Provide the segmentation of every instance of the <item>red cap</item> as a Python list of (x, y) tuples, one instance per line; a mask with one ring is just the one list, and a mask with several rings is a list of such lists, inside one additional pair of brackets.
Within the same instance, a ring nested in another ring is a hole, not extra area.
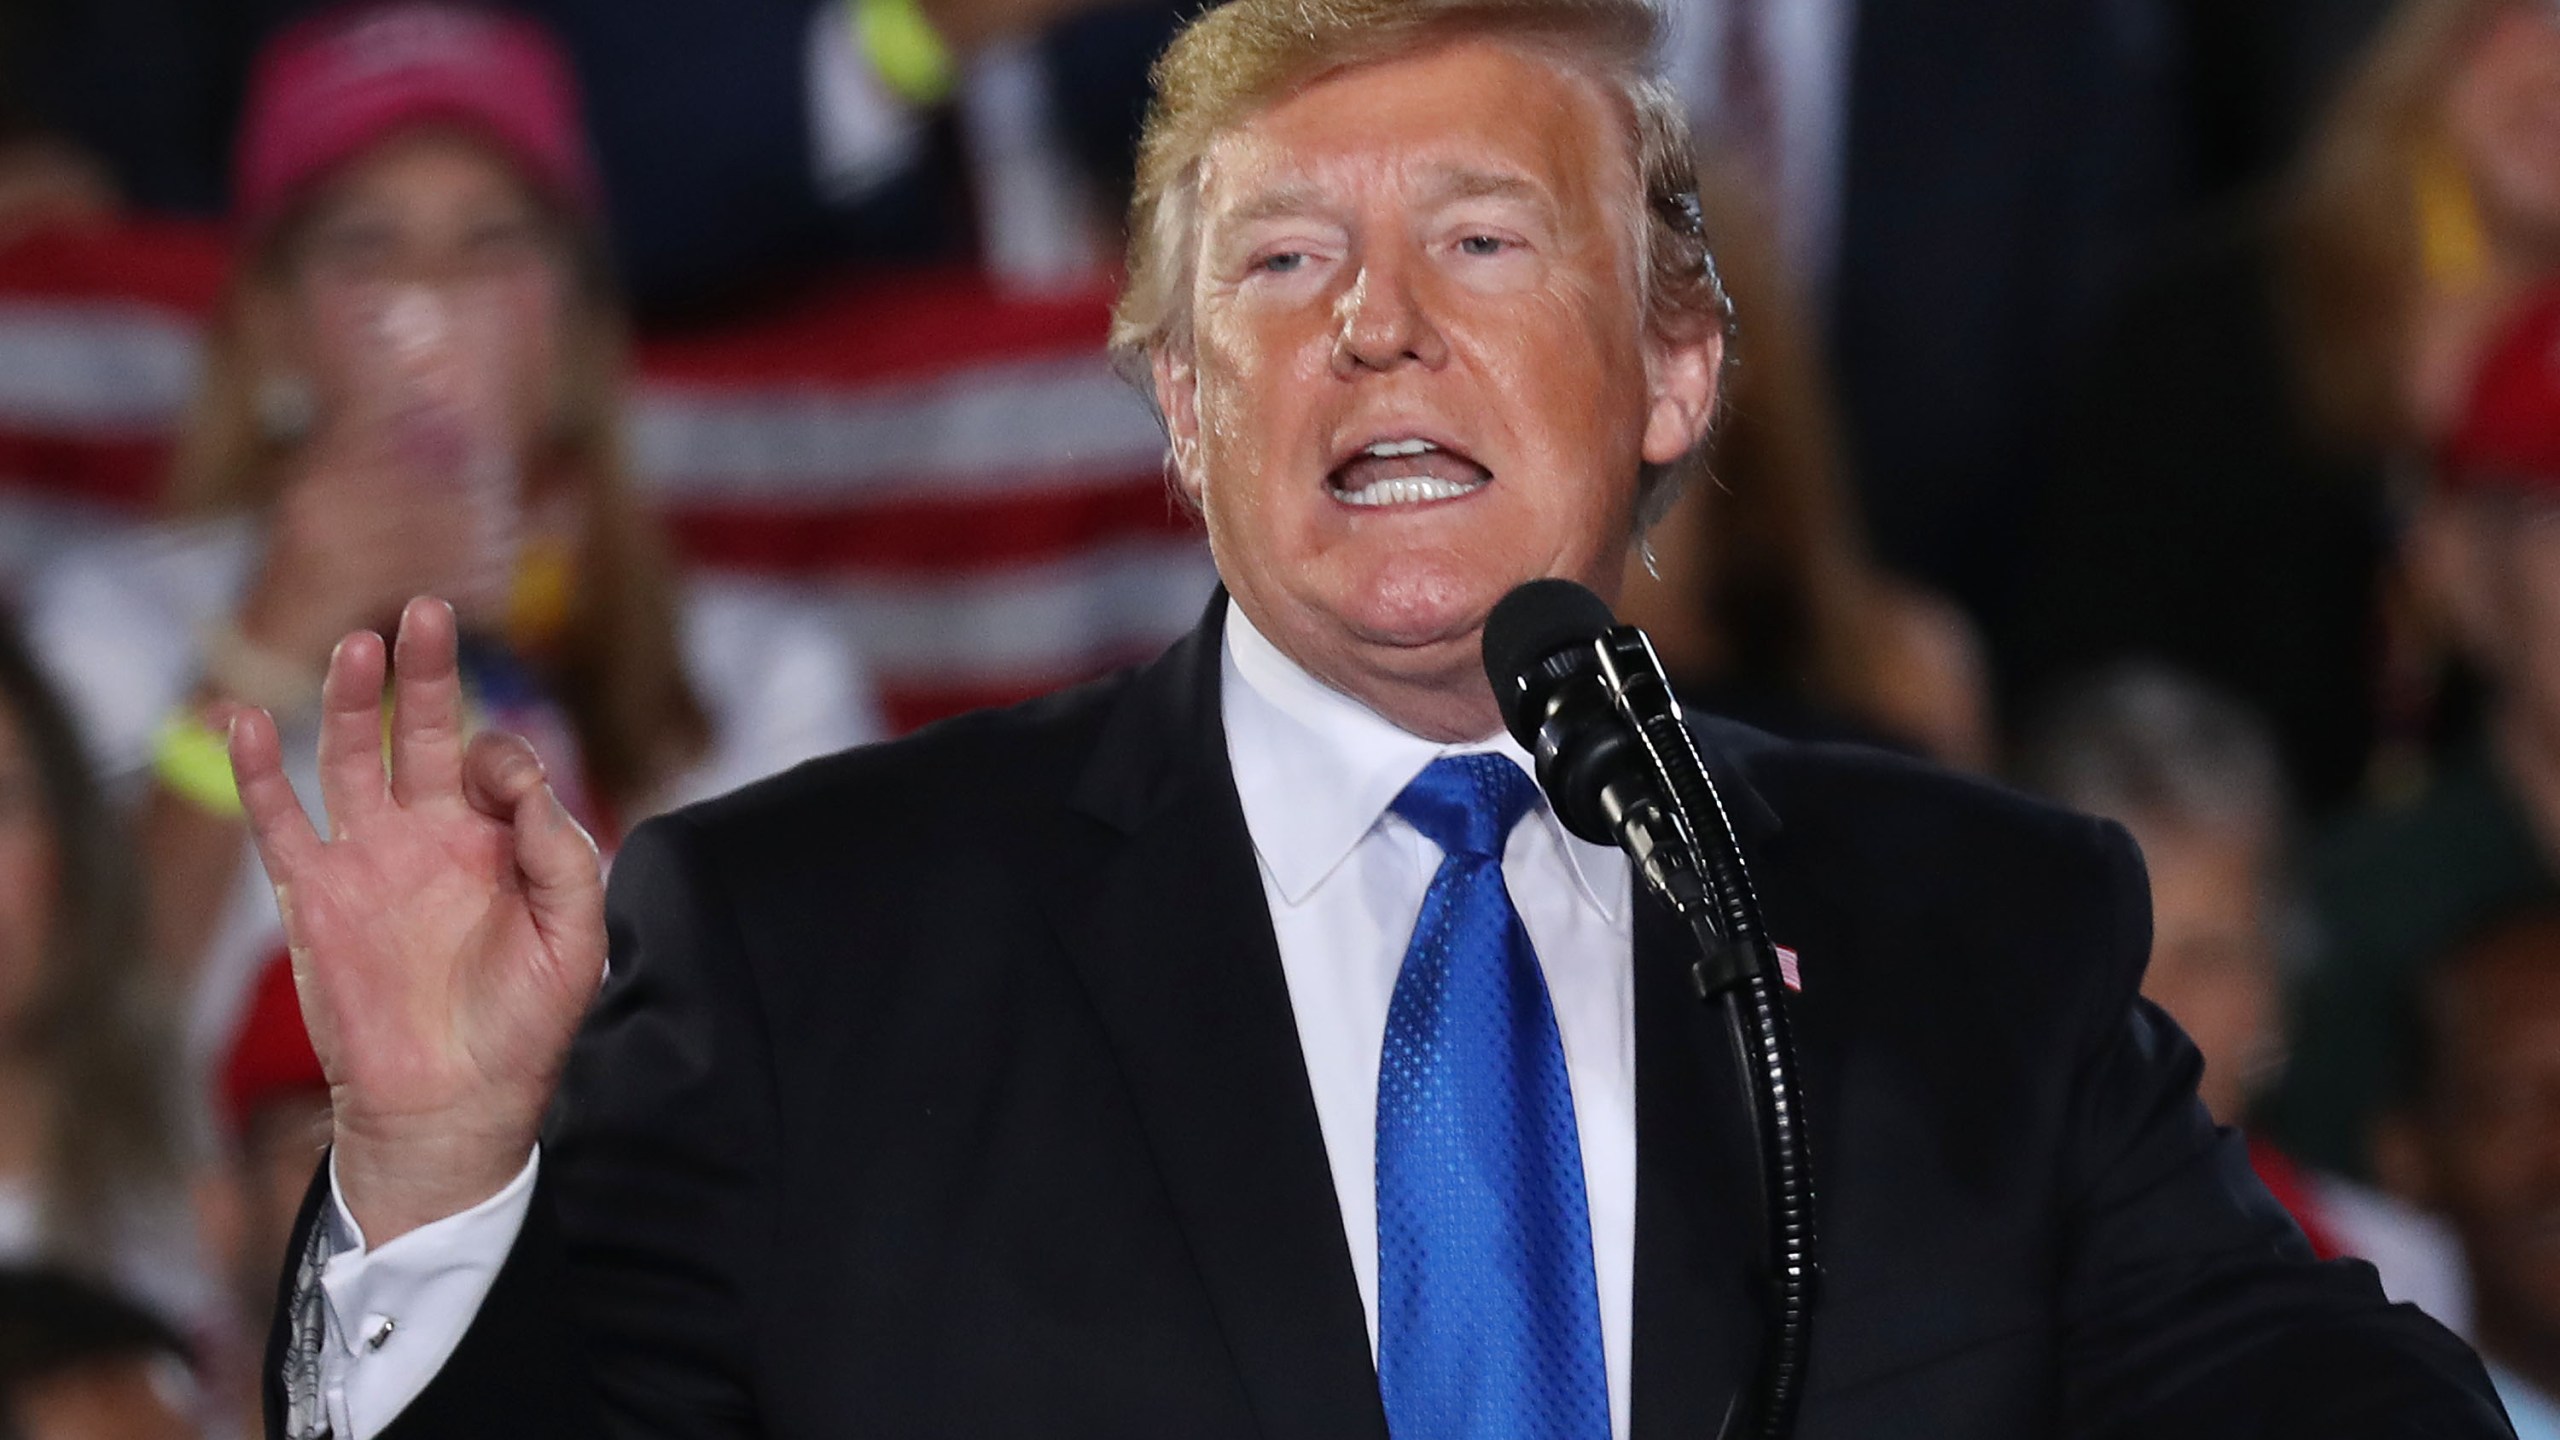
[(2442, 487), (2453, 493), (2509, 492), (2560, 495), (2560, 285), (2531, 296), (2486, 350), (2459, 426), (2440, 451), (2438, 471)]
[(220, 1078), (223, 1123), (236, 1134), (260, 1108), (282, 1097), (328, 1092), (327, 1079), (306, 1032), (288, 956), (280, 951), (262, 972), (224, 1060)]
[(265, 46), (254, 67), (236, 152), (235, 211), (249, 231), (263, 230), (316, 181), (400, 128), (440, 120), (474, 130), (516, 160), (532, 183), (586, 215), (598, 209), (599, 187), (582, 126), (577, 86), (568, 60), (547, 31), (529, 19), (454, 4), (390, 3), (336, 10), (293, 26)]

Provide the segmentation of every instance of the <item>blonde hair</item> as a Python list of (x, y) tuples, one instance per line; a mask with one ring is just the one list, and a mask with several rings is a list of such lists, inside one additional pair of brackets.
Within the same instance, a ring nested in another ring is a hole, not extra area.
[(2387, 448), (2411, 438), (2397, 383), (2417, 302), (2431, 274), (2456, 261), (2450, 253), (2479, 242), (2467, 177), (2445, 126), (2444, 101), (2456, 73), (2496, 19), (2522, 7), (2517, 0), (2404, 0), (2368, 49), (2311, 140), (2284, 197), (2279, 226), (2280, 294), (2303, 405), (2319, 437), (2349, 449)]
[[(537, 660), (575, 727), (587, 773), (600, 793), (622, 808), (642, 804), (708, 746), (710, 725), (685, 673), (678, 629), (675, 569), (663, 531), (633, 490), (622, 438), (622, 400), (629, 361), (627, 328), (598, 235), (555, 211), (575, 282), (560, 365), (556, 422), (527, 466), (528, 484), (567, 483), (578, 490), (582, 529), (576, 541), (568, 608), (558, 637)], [(306, 212), (290, 215), (257, 241), (237, 265), (207, 337), (199, 383), (176, 448), (166, 502), (173, 514), (192, 517), (258, 510), (274, 502), (284, 485), (299, 439), (278, 434), (261, 406), (261, 390), (272, 369), (249, 318), (257, 302), (290, 284), (293, 247)]]
[[(1648, 327), (1657, 335), (1684, 339), (1727, 331), (1731, 312), (1706, 241), (1686, 120), (1672, 94), (1651, 72), (1662, 21), (1646, 0), (1231, 0), (1191, 21), (1154, 67), (1155, 96), (1142, 128), (1128, 228), (1127, 277), (1114, 315), (1110, 348), (1124, 374), (1146, 391), (1148, 362), (1156, 352), (1188, 353), (1203, 159), (1216, 138), (1283, 96), (1334, 72), (1396, 59), (1462, 38), (1491, 38), (1533, 49), (1593, 80), (1621, 106), (1636, 170), (1639, 286)], [(1645, 466), (1641, 514), (1646, 523), (1659, 516), (1697, 461), (1695, 453), (1678, 463)]]

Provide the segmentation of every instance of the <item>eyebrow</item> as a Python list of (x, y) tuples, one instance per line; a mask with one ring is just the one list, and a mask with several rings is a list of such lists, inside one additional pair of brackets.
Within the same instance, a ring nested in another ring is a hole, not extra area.
[[(1437, 204), (1480, 198), (1512, 199), (1543, 204), (1547, 198), (1545, 189), (1516, 174), (1463, 167), (1447, 167), (1436, 170), (1422, 188), (1427, 202)], [(1322, 207), (1318, 187), (1301, 182), (1283, 182), (1248, 197), (1217, 218), (1225, 225), (1243, 225), (1303, 214)]]
[(1426, 192), (1432, 200), (1441, 203), (1459, 200), (1486, 198), (1514, 199), (1542, 203), (1547, 196), (1542, 188), (1515, 174), (1454, 167), (1436, 174)]
[(1312, 186), (1298, 183), (1287, 183), (1261, 191), (1216, 217), (1225, 225), (1241, 225), (1305, 213), (1317, 207), (1316, 192)]

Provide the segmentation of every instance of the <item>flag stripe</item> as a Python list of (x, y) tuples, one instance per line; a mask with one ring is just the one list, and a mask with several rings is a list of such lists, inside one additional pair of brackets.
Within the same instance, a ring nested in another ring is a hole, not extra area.
[[(649, 339), (639, 349), (630, 438), (636, 473), (691, 565), (769, 584), (842, 634), (872, 674), (892, 723), (902, 728), (982, 703), (1012, 702), (1151, 653), (1189, 626), (1216, 581), (1196, 524), (1164, 485), (1162, 431), (1144, 399), (1116, 375), (1102, 349), (1110, 312), (1103, 292), (1036, 299), (1002, 293), (968, 271), (932, 270), (827, 287), (756, 323)], [(140, 225), (81, 235), (46, 234), (0, 252), (0, 586), (78, 539), (139, 522), (154, 508), (200, 360), (200, 327), (223, 282), (223, 237), (205, 226)]]

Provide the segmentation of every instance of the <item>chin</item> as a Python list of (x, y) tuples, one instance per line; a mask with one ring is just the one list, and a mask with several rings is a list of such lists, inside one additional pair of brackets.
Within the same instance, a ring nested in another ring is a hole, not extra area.
[(1412, 648), (1426, 648), (1449, 642), (1473, 643), (1492, 607), (1518, 582), (1508, 577), (1495, 577), (1452, 556), (1401, 556), (1371, 575), (1344, 596), (1340, 611), (1353, 629), (1372, 643)]

